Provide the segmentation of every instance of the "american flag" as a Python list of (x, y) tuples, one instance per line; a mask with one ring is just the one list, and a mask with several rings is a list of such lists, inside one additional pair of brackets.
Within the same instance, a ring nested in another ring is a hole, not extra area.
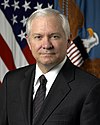
[(83, 44), (83, 42), (79, 36), (78, 36), (72, 41), (71, 42), (71, 43), (68, 49), (67, 50), (67, 55), (73, 64), (79, 67), (81, 67), (84, 62), (84, 60), (88, 58), (88, 55), (86, 50)]
[(33, 58), (31, 53), (27, 44), (27, 42), (25, 38), (26, 32), (26, 27), (25, 27), (27, 19), (31, 14), (35, 10), (47, 7), (53, 8), (53, 0), (0, 0), (0, 79), (1, 83), (4, 76), (7, 71), (15, 69), (19, 67), (34, 63), (35, 63), (35, 59)]
[(73, 42), (72, 40), (69, 48), (68, 47), (67, 54), (72, 63), (79, 67), (83, 64), (83, 59), (80, 52), (77, 47)]

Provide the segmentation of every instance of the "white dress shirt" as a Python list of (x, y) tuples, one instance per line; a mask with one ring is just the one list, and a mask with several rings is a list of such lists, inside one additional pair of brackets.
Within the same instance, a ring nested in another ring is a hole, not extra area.
[(36, 92), (40, 84), (39, 79), (40, 76), (43, 75), (45, 76), (47, 80), (46, 89), (46, 97), (52, 85), (58, 74), (60, 70), (64, 64), (67, 58), (66, 56), (65, 59), (59, 64), (52, 69), (48, 72), (45, 74), (44, 75), (36, 63), (36, 67), (35, 75), (34, 86), (34, 90), (33, 99), (34, 99)]

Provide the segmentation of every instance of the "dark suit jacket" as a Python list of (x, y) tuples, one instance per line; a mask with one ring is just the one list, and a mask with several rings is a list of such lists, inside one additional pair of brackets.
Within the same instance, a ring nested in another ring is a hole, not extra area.
[[(70, 61), (68, 59), (67, 61), (59, 73), (54, 83), (51, 88), (49, 93), (45, 100), (45, 101), (38, 117), (35, 125), (100, 125), (100, 80), (97, 79), (93, 76), (88, 74), (76, 67), (72, 65)], [(23, 68), (18, 69), (14, 71), (7, 73), (4, 79), (4, 83), (1, 85), (0, 90), (0, 125), (31, 125), (31, 111), (32, 93), (32, 89), (35, 73), (35, 65), (31, 65)]]

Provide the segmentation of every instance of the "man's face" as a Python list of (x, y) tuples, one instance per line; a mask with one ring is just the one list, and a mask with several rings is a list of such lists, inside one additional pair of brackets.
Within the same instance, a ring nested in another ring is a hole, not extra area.
[(33, 20), (31, 24), (31, 30), (30, 34), (28, 38), (29, 44), (29, 46), (33, 55), (36, 60), (36, 61), (40, 67), (41, 69), (41, 66), (47, 67), (51, 67), (51, 68), (56, 65), (60, 63), (64, 58), (66, 54), (67, 48), (67, 43), (65, 35), (62, 27), (58, 19), (54, 16), (40, 16), (42, 17), (38, 17)]

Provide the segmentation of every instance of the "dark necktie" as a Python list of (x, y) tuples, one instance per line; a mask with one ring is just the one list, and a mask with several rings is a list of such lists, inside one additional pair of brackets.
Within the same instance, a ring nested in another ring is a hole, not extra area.
[(39, 77), (40, 83), (40, 85), (36, 93), (35, 97), (33, 101), (33, 119), (32, 124), (34, 125), (35, 120), (39, 112), (45, 98), (46, 90), (46, 85), (47, 81), (44, 75), (42, 75)]

